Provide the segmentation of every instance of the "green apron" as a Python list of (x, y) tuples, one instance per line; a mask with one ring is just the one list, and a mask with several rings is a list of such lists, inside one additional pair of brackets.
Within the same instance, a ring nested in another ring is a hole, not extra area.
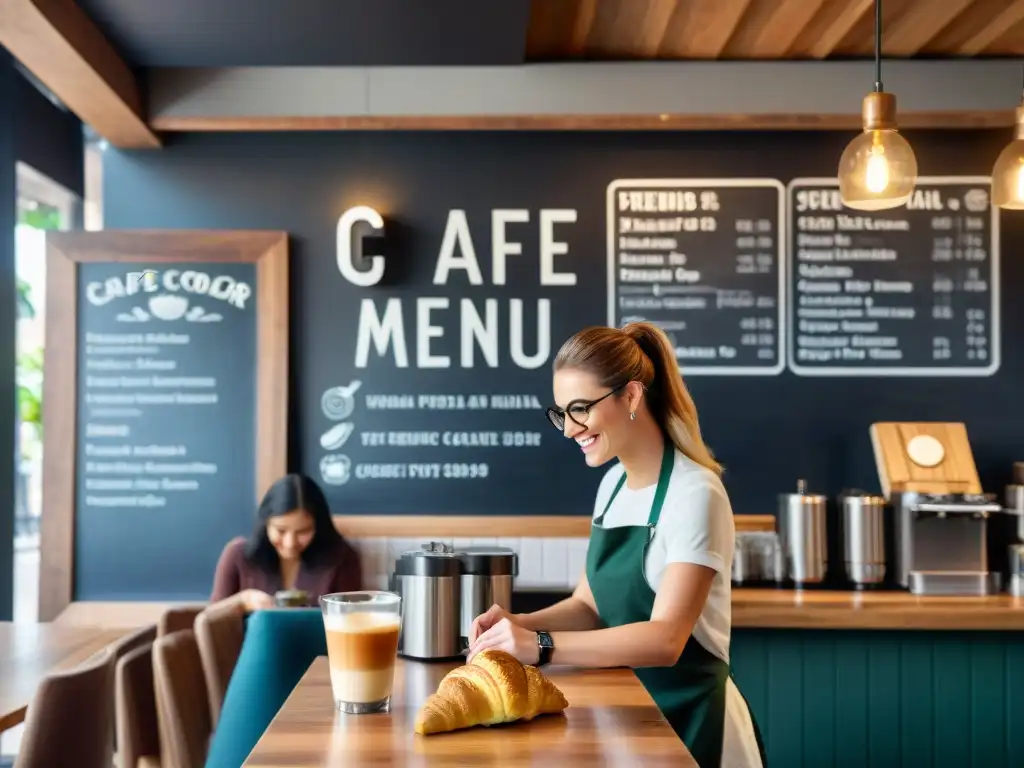
[[(604, 528), (601, 523), (626, 480), (624, 472), (603, 511), (593, 523), (586, 560), (586, 574), (602, 623), (611, 627), (650, 620), (656, 594), (645, 580), (644, 567), (647, 548), (654, 535), (671, 477), (675, 456), (674, 446), (668, 441), (665, 448), (657, 486), (647, 525)], [(636, 674), (677, 734), (702, 768), (720, 768), (725, 720), (727, 683), (730, 676), (729, 665), (705, 649), (691, 635), (675, 666), (635, 669)], [(763, 766), (768, 767), (760, 733), (755, 722), (754, 728)]]

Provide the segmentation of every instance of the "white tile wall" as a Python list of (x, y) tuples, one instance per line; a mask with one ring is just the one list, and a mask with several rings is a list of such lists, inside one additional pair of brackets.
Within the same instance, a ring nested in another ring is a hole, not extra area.
[(432, 541), (441, 541), (457, 548), (467, 546), (504, 546), (513, 549), (519, 556), (519, 574), (516, 580), (516, 588), (546, 588), (571, 589), (575, 587), (584, 568), (588, 538), (467, 538), (442, 539), (432, 538), (357, 538), (352, 542), (360, 550), (365, 589), (387, 589), (388, 578), (396, 560), (402, 552)]

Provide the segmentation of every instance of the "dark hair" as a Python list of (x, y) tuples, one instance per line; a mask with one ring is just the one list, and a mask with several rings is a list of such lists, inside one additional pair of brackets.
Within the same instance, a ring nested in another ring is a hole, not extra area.
[(257, 510), (254, 529), (245, 546), (245, 556), (248, 561), (268, 572), (275, 572), (281, 566), (278, 553), (269, 540), (266, 523), (270, 518), (287, 514), (299, 510), (307, 512), (314, 520), (314, 533), (312, 539), (301, 555), (301, 560), (304, 565), (315, 568), (336, 564), (351, 547), (334, 526), (329, 506), (322, 490), (311, 478), (301, 474), (289, 474), (279, 479), (269, 488)]
[(596, 376), (601, 385), (614, 389), (633, 381), (643, 385), (649, 410), (663, 432), (684, 455), (718, 475), (724, 471), (702, 439), (695, 403), (681, 377), (674, 347), (664, 331), (649, 322), (632, 322), (620, 329), (609, 327), (592, 327), (581, 330), (563, 344), (554, 361), (553, 369), (570, 368), (586, 371)]

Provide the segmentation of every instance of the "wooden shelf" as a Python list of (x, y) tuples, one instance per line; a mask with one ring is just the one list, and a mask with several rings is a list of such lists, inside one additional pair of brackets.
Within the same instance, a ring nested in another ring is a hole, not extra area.
[(834, 591), (798, 591), (746, 588), (733, 588), (732, 619), (734, 628), (914, 630), (1024, 630), (1024, 598), (1015, 598), (1005, 594), (982, 597), (920, 597), (901, 592), (865, 593)]

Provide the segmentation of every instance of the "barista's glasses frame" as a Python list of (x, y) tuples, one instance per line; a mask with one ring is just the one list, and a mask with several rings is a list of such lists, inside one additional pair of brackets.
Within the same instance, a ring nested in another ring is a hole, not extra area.
[(575, 400), (570, 402), (564, 410), (554, 406), (547, 408), (546, 413), (549, 422), (560, 431), (564, 431), (566, 415), (573, 423), (585, 428), (591, 409), (604, 400), (622, 390), (630, 382), (625, 382), (599, 398), (592, 400)]

